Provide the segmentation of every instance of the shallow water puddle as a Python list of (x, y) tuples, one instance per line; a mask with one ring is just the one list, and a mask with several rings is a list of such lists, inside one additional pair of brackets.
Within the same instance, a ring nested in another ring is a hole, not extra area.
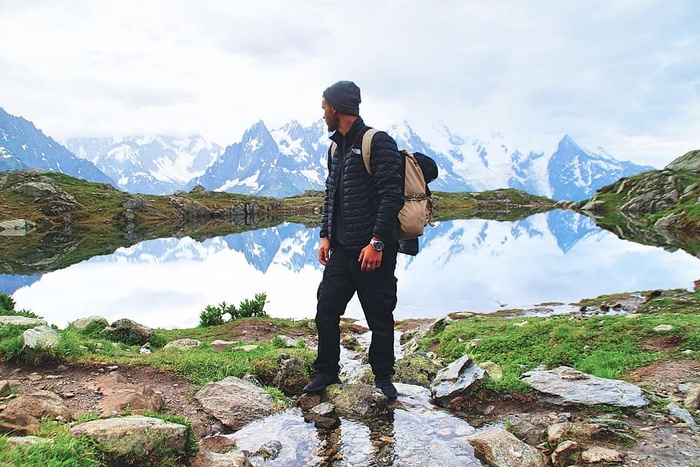
[(266, 443), (278, 440), (282, 447), (277, 458), (265, 459), (261, 456), (250, 456), (253, 465), (268, 466), (417, 466), (480, 466), (484, 465), (474, 456), (474, 449), (466, 438), (476, 430), (464, 421), (431, 404), (428, 390), (417, 386), (397, 384), (400, 394), (393, 406), (393, 411), (386, 417), (360, 421), (341, 418), (340, 427), (330, 430), (316, 428), (314, 424), (305, 422), (301, 410), (296, 407), (255, 422), (228, 436), (235, 439), (239, 449), (253, 453)]

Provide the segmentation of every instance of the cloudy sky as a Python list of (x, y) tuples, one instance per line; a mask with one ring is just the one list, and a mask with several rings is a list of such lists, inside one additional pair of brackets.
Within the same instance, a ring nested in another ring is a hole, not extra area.
[(499, 131), (514, 146), (527, 150), (552, 147), (565, 133), (589, 148), (601, 146), (617, 158), (661, 167), (689, 150), (700, 148), (700, 0), (465, 0), (407, 1), (391, 0), (258, 0), (254, 1), (194, 0), (0, 0), (0, 107), (31, 122), (58, 141), (74, 136), (115, 136), (133, 134), (201, 135), (224, 146), (240, 140), (244, 131), (261, 119), (273, 130), (294, 119), (307, 126), (321, 117), (320, 96), (325, 87), (340, 79), (353, 79), (362, 89), (361, 113), (369, 125), (382, 126), (405, 120), (420, 133), (443, 123), (459, 136), (482, 138)]

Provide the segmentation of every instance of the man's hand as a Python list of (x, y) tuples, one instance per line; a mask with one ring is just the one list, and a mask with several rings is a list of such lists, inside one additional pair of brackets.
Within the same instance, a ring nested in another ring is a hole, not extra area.
[(364, 247), (360, 252), (358, 260), (361, 264), (361, 272), (371, 272), (379, 268), (381, 264), (382, 258), (382, 251), (376, 251), (371, 244)]
[(318, 258), (320, 263), (325, 266), (329, 260), (330, 254), (330, 240), (326, 237), (322, 237), (320, 246), (318, 252)]

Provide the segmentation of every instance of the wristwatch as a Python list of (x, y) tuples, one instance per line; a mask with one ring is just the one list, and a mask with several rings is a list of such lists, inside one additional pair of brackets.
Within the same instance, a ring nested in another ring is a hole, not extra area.
[(370, 242), (370, 244), (374, 249), (376, 251), (383, 251), (384, 247), (384, 243), (380, 240), (376, 240), (372, 239)]

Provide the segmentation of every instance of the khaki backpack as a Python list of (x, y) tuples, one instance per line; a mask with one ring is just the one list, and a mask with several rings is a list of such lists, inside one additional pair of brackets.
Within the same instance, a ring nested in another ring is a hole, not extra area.
[[(423, 235), (425, 226), (431, 223), (433, 208), (433, 202), (427, 183), (435, 179), (426, 180), (423, 170), (417, 159), (416, 155), (403, 149), (398, 152), (402, 155), (405, 170), (403, 175), (404, 185), (404, 205), (398, 215), (399, 225), (399, 240), (411, 240)], [(378, 130), (371, 128), (363, 134), (361, 151), (367, 172), (371, 175), (370, 159), (372, 138)], [(427, 159), (427, 163), (434, 167), (435, 175), (437, 177), (437, 166), (433, 160), (427, 156), (420, 154), (421, 159)], [(331, 158), (334, 154), (337, 144), (332, 141), (330, 151)]]

